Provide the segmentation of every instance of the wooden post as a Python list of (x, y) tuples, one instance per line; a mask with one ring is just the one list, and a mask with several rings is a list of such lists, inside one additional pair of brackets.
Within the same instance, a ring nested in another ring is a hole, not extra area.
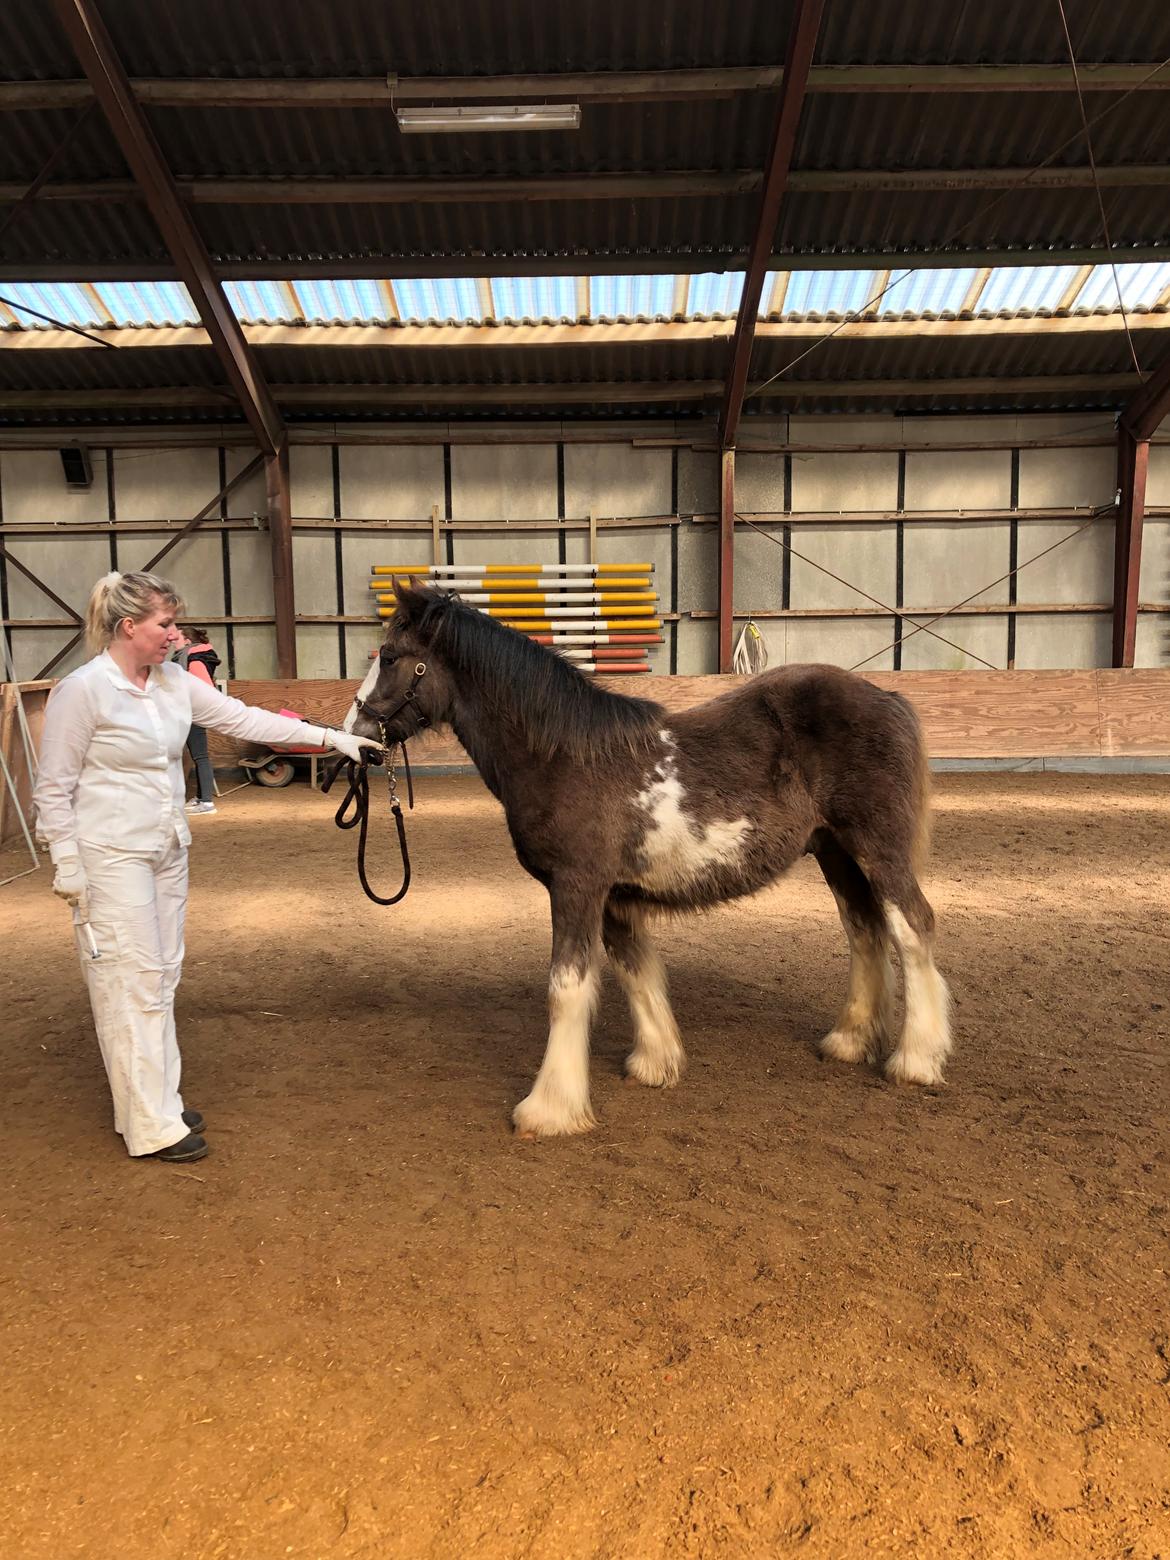
[(1148, 440), (1137, 439), (1124, 422), (1118, 425), (1117, 476), (1120, 498), (1116, 521), (1113, 608), (1112, 665), (1119, 668), (1133, 667), (1136, 647), (1136, 625), (1141, 565), (1143, 527), (1149, 447)]
[(432, 546), (432, 561), (436, 566), (443, 563), (442, 541), (439, 514), (439, 504), (433, 503), (431, 511)]
[(591, 564), (596, 564), (596, 546), (597, 534), (595, 510), (591, 507), (589, 511), (588, 522), (588, 552), (587, 561)]
[(733, 625), (732, 611), (734, 576), (735, 465), (735, 449), (724, 449), (721, 456), (719, 576), (718, 605), (718, 652), (720, 673), (730, 673), (733, 669), (732, 629)]
[(297, 663), (288, 444), (284, 441), (275, 453), (264, 457), (272, 563), (275, 628), (278, 674), (281, 678), (292, 679), (297, 676)]

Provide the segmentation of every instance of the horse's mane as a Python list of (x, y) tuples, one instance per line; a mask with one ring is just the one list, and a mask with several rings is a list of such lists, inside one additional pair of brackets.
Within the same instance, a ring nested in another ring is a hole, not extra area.
[(664, 708), (655, 702), (610, 692), (595, 685), (567, 659), (460, 601), (457, 597), (432, 587), (399, 591), (399, 615), (424, 644), (433, 648), (458, 679), (472, 679), (488, 706), (517, 719), (530, 746), (541, 758), (562, 754), (577, 760), (622, 750), (632, 752), (642, 749), (664, 724)]

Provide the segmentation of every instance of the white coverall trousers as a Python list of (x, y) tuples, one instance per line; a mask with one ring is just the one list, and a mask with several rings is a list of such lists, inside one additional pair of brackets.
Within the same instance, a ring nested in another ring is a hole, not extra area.
[(93, 961), (83, 930), (77, 930), (77, 944), (113, 1102), (114, 1126), (132, 1156), (148, 1155), (179, 1142), (188, 1134), (180, 1091), (180, 1058), (172, 1010), (183, 959), (188, 875), (187, 848), (175, 840), (151, 855), (82, 842), (80, 847), (88, 884), (90, 924), (101, 958)]

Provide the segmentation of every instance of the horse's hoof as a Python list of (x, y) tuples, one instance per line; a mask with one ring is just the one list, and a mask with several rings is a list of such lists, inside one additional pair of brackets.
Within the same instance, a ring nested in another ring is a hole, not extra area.
[(885, 1076), (893, 1082), (904, 1083), (911, 1083), (927, 1087), (941, 1087), (945, 1082), (941, 1064), (932, 1058), (912, 1058), (896, 1051), (887, 1059), (884, 1068)]
[(877, 1061), (875, 1042), (854, 1031), (834, 1029), (819, 1042), (818, 1050), (823, 1059), (852, 1064)]
[(531, 1095), (517, 1104), (512, 1116), (516, 1137), (525, 1141), (584, 1133), (597, 1126), (597, 1121), (587, 1102), (583, 1107), (562, 1106), (555, 1108), (542, 1101), (534, 1101)]
[(665, 1088), (674, 1087), (679, 1081), (686, 1062), (681, 1052), (652, 1061), (635, 1051), (628, 1056), (625, 1063), (625, 1083), (648, 1087)]

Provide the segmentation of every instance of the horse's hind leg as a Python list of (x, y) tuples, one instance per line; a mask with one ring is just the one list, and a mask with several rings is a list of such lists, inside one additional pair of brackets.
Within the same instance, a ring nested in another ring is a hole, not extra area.
[(851, 957), (848, 992), (843, 1010), (833, 1030), (822, 1039), (819, 1049), (823, 1057), (846, 1062), (880, 1062), (893, 1041), (894, 976), (886, 918), (869, 882), (851, 855), (824, 831), (814, 839), (813, 852), (836, 901), (842, 923), (849, 941)]
[(887, 928), (899, 952), (905, 982), (905, 1018), (901, 1035), (885, 1063), (885, 1072), (890, 1079), (935, 1086), (943, 1082), (943, 1066), (951, 1049), (950, 1002), (947, 985), (933, 961), (934, 915), (919, 886), (908, 859), (902, 864), (866, 868), (870, 883), (880, 903)]
[(885, 1064), (886, 1075), (895, 1080), (934, 1085), (943, 1083), (943, 1066), (951, 1049), (949, 990), (933, 959), (934, 915), (913, 876), (906, 885), (884, 902), (886, 920), (900, 954), (905, 979), (906, 1013), (902, 1034)]
[(554, 881), (550, 888), (553, 923), (553, 952), (549, 983), (549, 1033), (544, 1059), (531, 1091), (514, 1109), (512, 1119), (519, 1136), (531, 1138), (581, 1133), (596, 1125), (589, 1099), (589, 1027), (596, 999), (601, 948), (600, 929), (602, 895), (568, 889)]
[(644, 931), (644, 915), (636, 905), (609, 900), (603, 919), (603, 943), (627, 997), (635, 1029), (635, 1046), (625, 1062), (629, 1078), (650, 1086), (674, 1086), (686, 1062), (667, 992), (665, 970), (656, 949)]

